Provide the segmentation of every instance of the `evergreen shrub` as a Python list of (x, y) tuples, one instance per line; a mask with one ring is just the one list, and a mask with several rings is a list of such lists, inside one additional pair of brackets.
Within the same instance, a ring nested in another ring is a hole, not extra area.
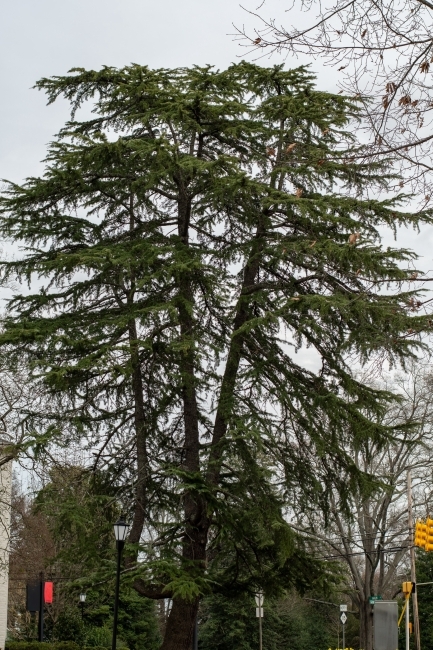
[(34, 641), (6, 641), (5, 650), (107, 650), (106, 646), (82, 646), (72, 641), (63, 641), (55, 643), (51, 643)]

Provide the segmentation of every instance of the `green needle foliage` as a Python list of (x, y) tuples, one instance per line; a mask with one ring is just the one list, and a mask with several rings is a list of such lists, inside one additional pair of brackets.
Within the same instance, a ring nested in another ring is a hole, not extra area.
[(36, 495), (33, 505), (34, 512), (45, 516), (55, 547), (55, 557), (51, 561), (63, 577), (72, 580), (86, 576), (86, 571), (94, 570), (100, 566), (102, 560), (113, 559), (113, 523), (119, 516), (116, 500), (116, 492), (112, 489), (110, 477), (101, 472), (95, 471), (91, 473), (80, 467), (68, 466), (60, 466), (51, 468), (48, 482)]
[[(423, 647), (428, 647), (433, 643), (433, 584), (428, 584), (417, 587), (418, 597), (419, 616), (420, 626), (420, 634)], [(416, 554), (416, 562), (417, 582), (422, 583), (433, 583), (433, 560), (430, 553), (424, 551), (424, 549), (417, 549)]]
[[(1, 203), (0, 234), (24, 247), (21, 259), (2, 262), (3, 277), (27, 281), (35, 289), (12, 299), (0, 342), (28, 360), (58, 400), (59, 432), (67, 424), (63, 445), (74, 432), (98, 452), (94, 464), (109, 467), (132, 519), (127, 574), (140, 594), (153, 598), (174, 598), (162, 648), (188, 648), (200, 597), (216, 584), (251, 593), (259, 585), (271, 594), (282, 584), (308, 588), (324, 579), (322, 566), (308, 558), (282, 514), (286, 499), (297, 509), (313, 503), (326, 509), (328, 482), (314, 478), (317, 463), (334, 478), (341, 475), (341, 494), (364, 487), (365, 477), (356, 472), (345, 442), (356, 448), (370, 438), (383, 443), (393, 431), (377, 423), (388, 396), (354, 380), (348, 359), (362, 362), (379, 353), (393, 362), (412, 354), (419, 343), (417, 336), (430, 322), (416, 312), (417, 293), (401, 290), (415, 254), (403, 248), (382, 248), (379, 229), (432, 223), (432, 214), (403, 211), (405, 197), (377, 198), (393, 181), (385, 166), (364, 161), (352, 134), (356, 126), (357, 105), (351, 99), (315, 90), (313, 75), (306, 69), (263, 68), (243, 62), (220, 72), (210, 67), (155, 71), (139, 65), (96, 71), (74, 69), (67, 76), (41, 80), (37, 85), (52, 102), (63, 95), (72, 105), (72, 118), (49, 148), (44, 176), (8, 186)], [(320, 372), (309, 371), (295, 352), (308, 346), (319, 360)], [(80, 107), (93, 105), (94, 117), (79, 122)]]
[[(265, 601), (264, 614), (262, 621), (262, 641), (264, 650), (282, 650), (288, 648), (295, 650), (327, 649), (337, 646), (337, 625), (328, 619), (333, 613), (333, 608), (328, 605), (314, 605), (290, 596), (280, 600)], [(259, 646), (259, 621), (257, 617), (254, 598), (246, 596), (231, 599), (215, 594), (204, 599), (199, 612), (199, 650), (256, 650)]]

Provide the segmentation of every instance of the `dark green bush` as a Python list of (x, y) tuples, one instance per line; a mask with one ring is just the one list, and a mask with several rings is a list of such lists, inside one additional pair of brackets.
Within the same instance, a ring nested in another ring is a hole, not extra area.
[(6, 641), (5, 650), (107, 650), (106, 646), (82, 646), (72, 641), (64, 641), (53, 643), (42, 642), (42, 643), (35, 641), (28, 642), (24, 641)]
[[(53, 645), (49, 643), (44, 642), (30, 641), (6, 641), (5, 650), (54, 650)], [(78, 647), (74, 645), (74, 649), (71, 648), (70, 650), (79, 650)]]
[(112, 630), (104, 626), (100, 627), (95, 626), (91, 626), (86, 629), (85, 642), (86, 647), (99, 648), (110, 648), (112, 639)]

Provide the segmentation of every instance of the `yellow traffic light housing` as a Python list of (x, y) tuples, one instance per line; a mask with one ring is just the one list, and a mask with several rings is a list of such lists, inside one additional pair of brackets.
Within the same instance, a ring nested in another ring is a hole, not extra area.
[[(428, 528), (426, 524), (421, 521), (417, 521), (415, 527), (415, 531), (414, 544), (418, 547), (425, 548), (428, 532)], [(432, 540), (428, 544), (433, 543), (433, 527), (431, 528), (432, 534)], [(428, 519), (429, 523), (431, 521), (433, 525), (433, 521), (433, 520)]]
[(425, 545), (424, 547), (426, 551), (433, 551), (433, 519), (427, 518), (426, 523), (426, 536)]
[(403, 582), (402, 587), (402, 591), (406, 596), (412, 593), (413, 583), (411, 582)]

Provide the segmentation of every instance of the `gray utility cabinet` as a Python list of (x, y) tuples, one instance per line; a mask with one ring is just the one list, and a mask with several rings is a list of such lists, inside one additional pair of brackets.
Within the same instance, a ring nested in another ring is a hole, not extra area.
[(373, 608), (374, 640), (374, 650), (398, 650), (398, 605), (396, 601), (375, 601)]

